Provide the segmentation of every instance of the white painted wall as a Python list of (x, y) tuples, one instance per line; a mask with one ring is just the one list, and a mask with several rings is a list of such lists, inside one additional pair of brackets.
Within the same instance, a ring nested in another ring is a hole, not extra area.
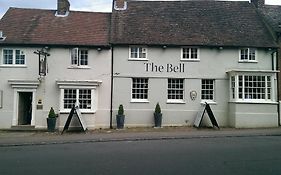
[[(225, 48), (221, 50), (217, 48), (200, 48), (199, 54), (200, 56), (200, 61), (181, 61), (181, 47), (176, 47), (164, 49), (160, 47), (148, 47), (147, 55), (148, 61), (134, 61), (128, 60), (129, 56), (129, 46), (120, 46), (114, 48), (114, 93), (113, 104), (114, 114), (116, 114), (119, 104), (123, 104), (126, 116), (125, 122), (125, 126), (153, 126), (153, 114), (156, 103), (159, 102), (163, 113), (163, 125), (175, 125), (180, 126), (185, 125), (192, 126), (197, 113), (201, 105), (201, 79), (215, 79), (215, 100), (216, 104), (212, 104), (211, 107), (220, 126), (230, 126), (231, 121), (229, 105), (229, 79), (226, 72), (230, 70), (239, 69), (262, 70), (272, 70), (272, 65), (271, 52), (264, 49), (258, 49), (257, 54), (257, 63), (239, 63), (239, 48)], [(185, 78), (185, 104), (171, 104), (167, 103), (167, 90), (168, 78)], [(148, 103), (137, 103), (131, 102), (131, 77), (145, 77), (149, 78), (149, 86)], [(171, 64), (176, 65), (180, 64), (185, 64), (185, 72), (156, 72), (146, 71), (145, 63), (153, 63), (158, 65), (162, 65), (166, 68), (166, 64)], [(196, 100), (192, 101), (190, 97), (190, 93), (193, 89), (198, 93)], [(207, 119), (203, 121), (208, 125), (210, 123)], [(253, 118), (250, 119), (242, 121), (246, 123)], [(277, 111), (275, 111), (273, 116), (277, 115)], [(272, 108), (277, 108), (274, 104)], [(276, 121), (270, 119), (272, 123)], [(249, 125), (250, 128), (255, 125)]]
[[(82, 114), (89, 128), (109, 127), (110, 111), (110, 81), (111, 59), (111, 52), (108, 48), (98, 52), (96, 49), (89, 49), (89, 55), (88, 59), (90, 68), (86, 69), (71, 68), (70, 48), (51, 48), (49, 52), (51, 55), (47, 58), (48, 68), (47, 76), (40, 81), (40, 85), (36, 90), (36, 104), (40, 98), (43, 104), (43, 109), (35, 111), (36, 120), (35, 125), (36, 128), (46, 128), (46, 118), (51, 107), (53, 107), (56, 113), (59, 113), (60, 90), (56, 82), (58, 80), (98, 80), (102, 81), (101, 85), (97, 87), (98, 97), (98, 104), (96, 114)], [(28, 47), (16, 47), (16, 49), (24, 50), (26, 57), (26, 67), (6, 67), (2, 65), (2, 48), (0, 48), (0, 88), (3, 92), (3, 108), (0, 109), (0, 128), (10, 128), (12, 124), (13, 109), (14, 103), (13, 97), (14, 95), (14, 90), (8, 82), (9, 79), (28, 80), (38, 80), (38, 55), (34, 54), (33, 52), (42, 48)], [(58, 124), (60, 128), (64, 126), (68, 114), (60, 114), (59, 117)], [(7, 49), (12, 47), (3, 47)]]

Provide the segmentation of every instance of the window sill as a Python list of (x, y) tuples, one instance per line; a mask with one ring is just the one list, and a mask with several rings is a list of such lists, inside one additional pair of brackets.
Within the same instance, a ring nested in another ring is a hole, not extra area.
[(148, 59), (146, 58), (129, 58), (128, 61), (148, 61)]
[(131, 103), (149, 103), (149, 101), (145, 99), (141, 100), (142, 99), (133, 99), (132, 98)]
[(8, 65), (3, 64), (1, 66), (0, 64), (0, 68), (27, 68), (27, 66), (25, 65), (12, 65), (8, 64), (10, 65), (6, 64)]
[[(82, 114), (94, 114), (97, 112), (95, 111), (86, 111), (80, 110)], [(62, 114), (69, 114), (71, 110), (60, 110), (59, 113)]]
[(239, 63), (258, 63), (258, 61), (252, 60), (254, 61), (244, 60), (239, 60)]
[(200, 62), (200, 59), (185, 59), (181, 58), (180, 61), (183, 62)]
[(87, 66), (69, 66), (68, 69), (91, 69), (91, 67)]
[(185, 104), (187, 103), (183, 100), (167, 100), (167, 104)]
[(278, 104), (278, 102), (270, 101), (261, 101), (263, 100), (259, 101), (250, 100), (252, 101), (248, 100), (243, 100), (245, 101), (241, 100), (236, 100), (238, 101), (229, 101), (229, 103), (233, 103), (248, 104)]
[(207, 101), (209, 100), (203, 100), (199, 103), (203, 104), (207, 104), (205, 103), (212, 105), (217, 105), (217, 102), (213, 101), (209, 101), (211, 100)]

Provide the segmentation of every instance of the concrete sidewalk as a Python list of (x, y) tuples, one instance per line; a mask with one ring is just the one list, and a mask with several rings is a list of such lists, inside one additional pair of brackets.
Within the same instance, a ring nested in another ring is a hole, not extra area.
[(163, 128), (133, 128), (121, 130), (98, 130), (83, 132), (66, 132), (62, 135), (58, 132), (51, 133), (42, 131), (32, 131), (28, 132), (22, 131), (0, 131), (0, 147), (17, 146), (41, 145), (58, 144), (76, 143), (99, 142), (122, 141), (130, 141), (153, 140), (185, 139), (213, 138), (224, 137), (246, 137), (269, 136), (281, 136), (281, 127), (277, 128), (249, 129), (244, 129), (222, 128), (220, 130), (204, 128), (202, 129), (198, 129), (190, 127), (165, 127)]

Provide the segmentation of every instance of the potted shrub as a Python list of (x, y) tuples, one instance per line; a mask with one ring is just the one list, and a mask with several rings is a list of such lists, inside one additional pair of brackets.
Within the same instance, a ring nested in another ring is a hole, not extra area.
[(124, 122), (125, 118), (123, 105), (121, 104), (119, 105), (118, 114), (116, 115), (117, 129), (123, 129), (124, 127)]
[(157, 103), (155, 108), (154, 115), (154, 119), (155, 127), (161, 127), (162, 125), (162, 117), (161, 108), (159, 104), (160, 103)]
[(52, 106), (51, 108), (48, 115), (47, 122), (47, 127), (49, 132), (53, 132), (55, 131), (56, 123), (56, 115)]

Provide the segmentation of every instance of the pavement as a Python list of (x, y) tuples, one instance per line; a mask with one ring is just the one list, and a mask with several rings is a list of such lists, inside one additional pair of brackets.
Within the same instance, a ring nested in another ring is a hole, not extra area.
[(101, 142), (126, 141), (158, 140), (186, 139), (218, 138), (227, 137), (248, 137), (271, 136), (281, 136), (281, 127), (275, 128), (247, 129), (222, 128), (220, 129), (206, 128), (180, 127), (164, 127), (162, 128), (128, 128), (120, 130), (112, 129), (93, 130), (84, 132), (77, 132), (69, 131), (62, 134), (58, 131), (56, 132), (34, 131), (22, 131), (0, 130), (0, 147), (21, 146), (41, 145), (62, 144), (80, 143)]

